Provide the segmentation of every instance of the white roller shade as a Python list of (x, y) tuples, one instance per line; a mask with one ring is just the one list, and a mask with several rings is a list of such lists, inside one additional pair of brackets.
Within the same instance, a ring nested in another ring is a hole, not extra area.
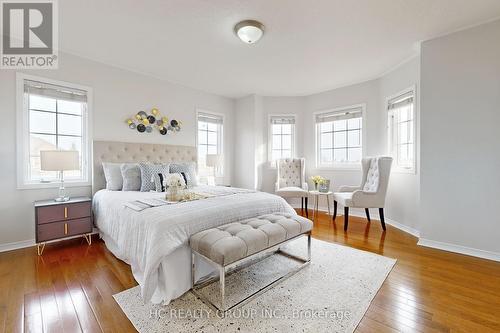
[(345, 109), (338, 111), (333, 111), (320, 113), (316, 115), (316, 123), (319, 123), (328, 122), (347, 119), (358, 118), (362, 117), (362, 107), (355, 107), (353, 108)]
[(391, 99), (388, 103), (388, 110), (396, 109), (413, 103), (414, 99), (414, 93), (415, 92), (411, 91)]
[(291, 116), (271, 116), (270, 119), (271, 124), (295, 124), (295, 117)]
[(83, 90), (75, 89), (34, 81), (28, 80), (24, 80), (24, 91), (30, 94), (43, 96), (50, 97), (62, 100), (74, 101), (83, 102), (87, 102), (87, 92)]
[(198, 121), (199, 121), (216, 124), (223, 124), (223, 120), (222, 116), (212, 115), (214, 114), (199, 113), (198, 116)]

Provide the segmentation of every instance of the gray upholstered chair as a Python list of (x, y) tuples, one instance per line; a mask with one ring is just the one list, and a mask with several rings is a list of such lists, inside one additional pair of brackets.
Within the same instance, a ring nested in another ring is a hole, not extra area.
[(308, 185), (305, 176), (305, 158), (284, 158), (277, 161), (277, 180), (275, 186), (275, 194), (284, 198), (301, 198), (302, 213), (304, 209), (304, 203), (305, 201), (306, 217), (308, 217)]
[(344, 206), (344, 230), (348, 229), (348, 222), (349, 208), (365, 208), (366, 217), (370, 222), (369, 208), (378, 208), (381, 222), (383, 230), (386, 230), (383, 207), (384, 208), (392, 161), (392, 157), (381, 156), (381, 157), (362, 158), (362, 180), (360, 186), (341, 186), (338, 192), (333, 193), (334, 205), (333, 221), (336, 219), (337, 209), (337, 204)]

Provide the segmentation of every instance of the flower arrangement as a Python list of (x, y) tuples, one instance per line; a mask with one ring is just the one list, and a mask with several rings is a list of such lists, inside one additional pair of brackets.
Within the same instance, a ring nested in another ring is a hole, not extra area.
[(182, 200), (183, 194), (183, 190), (186, 186), (184, 178), (181, 174), (175, 173), (173, 174), (169, 174), (165, 179), (164, 184), (167, 188), (166, 193), (166, 199), (169, 201), (178, 201)]
[(316, 190), (317, 190), (319, 184), (320, 185), (325, 184), (326, 180), (326, 179), (318, 175), (311, 177), (311, 181), (312, 181), (314, 185)]
[(177, 173), (172, 173), (174, 174), (169, 174), (165, 179), (165, 184), (163, 184), (167, 187), (171, 187), (184, 188), (186, 185), (184, 178), (181, 174)]

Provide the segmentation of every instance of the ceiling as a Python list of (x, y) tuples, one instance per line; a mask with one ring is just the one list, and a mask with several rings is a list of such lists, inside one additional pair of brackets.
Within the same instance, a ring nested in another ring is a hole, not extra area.
[[(59, 0), (60, 24), (59, 29), (61, 50), (111, 65), (147, 74), (167, 81), (233, 98), (254, 93), (271, 96), (307, 95), (374, 78), (389, 70), (417, 53), (418, 42), (500, 16), (500, 0), (248, 0)], [(233, 26), (241, 20), (250, 18), (260, 20), (266, 27), (266, 34), (257, 44), (249, 45), (242, 43), (233, 33)]]

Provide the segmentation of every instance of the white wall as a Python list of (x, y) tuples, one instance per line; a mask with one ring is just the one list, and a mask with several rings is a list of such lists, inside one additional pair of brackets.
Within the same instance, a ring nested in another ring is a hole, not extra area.
[[(257, 167), (259, 182), (259, 189), (270, 193), (274, 192), (274, 185), (276, 178), (276, 169), (271, 167), (267, 159), (268, 154), (269, 114), (293, 114), (297, 116), (296, 133), (296, 157), (306, 157), (306, 168), (307, 180), (310, 176), (318, 174), (332, 180), (332, 187), (335, 191), (340, 185), (354, 185), (359, 184), (361, 177), (361, 169), (340, 170), (336, 169), (318, 169), (315, 164), (315, 127), (313, 117), (313, 112), (357, 104), (366, 104), (364, 123), (365, 128), (363, 144), (365, 156), (388, 154), (387, 135), (387, 123), (386, 98), (399, 92), (413, 85), (417, 85), (418, 91), (420, 63), (419, 57), (416, 57), (378, 79), (313, 95), (301, 97), (262, 97), (263, 112), (261, 121), (253, 122), (255, 114), (255, 96), (243, 98), (237, 101), (239, 112), (237, 136), (245, 137), (247, 132), (250, 137), (253, 131), (261, 126), (264, 130), (265, 160), (260, 166), (251, 161), (247, 161), (248, 156), (252, 153), (253, 146), (242, 142), (255, 142), (250, 139), (240, 141), (237, 145), (239, 151), (242, 155), (240, 164), (243, 168), (240, 174), (241, 178), (237, 184), (247, 187), (254, 183), (254, 174), (252, 170)], [(386, 208), (386, 217), (403, 225), (409, 230), (417, 229), (418, 225), (419, 183), (418, 167), (416, 174), (392, 173), (389, 189)], [(300, 202), (296, 200), (289, 200), (292, 204), (298, 206)], [(322, 201), (319, 208), (326, 209), (326, 202)], [(235, 166), (235, 172), (239, 172), (239, 168)], [(255, 124), (250, 128), (251, 123)]]
[(498, 212), (500, 199), (500, 20), (423, 43), (421, 53), (422, 60), (421, 77), (421, 143), (421, 237), (429, 240), (493, 252), (500, 258), (500, 218)]
[(304, 131), (303, 120), (303, 114), (305, 107), (305, 97), (263, 97), (263, 103), (262, 126), (264, 133), (263, 137), (264, 153), (264, 159), (261, 165), (261, 175), (262, 183), (260, 189), (270, 193), (274, 192), (277, 173), (277, 169), (268, 162), (269, 150), (269, 134), (270, 128), (269, 115), (295, 115), (296, 119), (295, 132), (295, 150), (296, 156), (303, 156), (303, 135)]
[(251, 189), (255, 189), (257, 181), (256, 174), (256, 167), (255, 154), (256, 150), (255, 139), (256, 115), (256, 95), (252, 95), (238, 99), (235, 104), (234, 117), (235, 118), (234, 125), (234, 159), (233, 163), (234, 167), (233, 186)]
[[(346, 170), (332, 169), (320, 169), (316, 167), (315, 157), (315, 123), (313, 117), (313, 112), (326, 110), (358, 104), (365, 104), (366, 106), (363, 122), (363, 154), (367, 156), (379, 154), (383, 151), (384, 146), (382, 141), (379, 111), (380, 103), (379, 87), (378, 79), (313, 95), (307, 96), (303, 118), (304, 135), (303, 148), (304, 156), (307, 162), (307, 167), (306, 171), (308, 180), (313, 175), (320, 175), (331, 180), (331, 188), (336, 190), (342, 185), (358, 185), (361, 180), (361, 168)], [(320, 202), (321, 206), (326, 207), (326, 202)], [(312, 187), (311, 181), (308, 186)]]
[[(234, 101), (229, 99), (162, 81), (143, 75), (119, 69), (63, 53), (60, 56), (59, 70), (51, 70), (25, 71), (30, 74), (84, 85), (92, 87), (94, 96), (93, 107), (93, 139), (168, 144), (195, 145), (196, 135), (195, 110), (198, 108), (224, 114), (226, 124), (224, 132), (224, 152), (226, 164), (224, 168), (225, 173), (224, 182), (230, 183), (231, 177), (231, 167), (233, 143), (233, 115)], [(57, 189), (41, 190), (16, 190), (16, 136), (15, 129), (16, 109), (15, 72), (10, 70), (0, 70), (0, 113), (5, 122), (0, 135), (0, 198), (0, 245), (2, 244), (34, 239), (34, 216), (33, 201), (57, 196)], [(173, 135), (142, 134), (128, 129), (124, 120), (142, 109), (148, 109), (154, 106), (158, 107), (162, 113), (169, 117), (183, 121), (183, 127), (180, 133)], [(69, 188), (70, 195), (91, 195), (90, 187)]]
[[(419, 133), (420, 109), (420, 57), (415, 57), (379, 79), (380, 105), (380, 134), (384, 143), (388, 143), (387, 119), (387, 98), (396, 94), (412, 86), (416, 86), (416, 102), (415, 115), (417, 123), (416, 138), (417, 157), (415, 173), (410, 174), (393, 171), (390, 178), (390, 182), (387, 195), (385, 213), (388, 218), (402, 224), (414, 232), (418, 232), (419, 228), (418, 221), (419, 212), (420, 182), (420, 137)], [(382, 151), (388, 153), (388, 145)]]

